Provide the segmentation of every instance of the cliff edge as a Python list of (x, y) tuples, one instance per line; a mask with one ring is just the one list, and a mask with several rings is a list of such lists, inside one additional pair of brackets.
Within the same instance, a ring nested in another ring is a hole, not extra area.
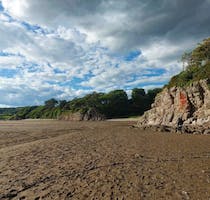
[(195, 127), (203, 127), (203, 130), (200, 132), (210, 133), (210, 91), (209, 87), (210, 79), (200, 80), (201, 81), (194, 82), (190, 85), (186, 87), (179, 87), (177, 86), (163, 89), (163, 91), (157, 95), (155, 101), (152, 105), (152, 108), (143, 115), (138, 122), (137, 126), (141, 127), (146, 126), (167, 126), (175, 128), (177, 124), (178, 118), (181, 118), (184, 122), (184, 126), (189, 128), (190, 127), (195, 129)]

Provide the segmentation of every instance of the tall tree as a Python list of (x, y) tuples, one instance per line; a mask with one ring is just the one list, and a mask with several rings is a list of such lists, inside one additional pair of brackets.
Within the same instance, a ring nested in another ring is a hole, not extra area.
[(45, 107), (48, 109), (54, 108), (58, 103), (59, 102), (55, 99), (54, 98), (50, 99), (46, 101), (45, 102)]
[(133, 114), (143, 114), (145, 110), (146, 110), (148, 106), (148, 102), (147, 102), (148, 100), (144, 89), (140, 88), (134, 88), (132, 91), (131, 98), (132, 96), (132, 110)]

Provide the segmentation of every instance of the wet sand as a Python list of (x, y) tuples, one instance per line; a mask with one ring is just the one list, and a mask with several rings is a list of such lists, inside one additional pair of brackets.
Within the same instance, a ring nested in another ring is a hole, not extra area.
[(0, 199), (4, 200), (8, 199), (17, 200), (29, 199), (30, 200), (53, 199), (61, 200), (64, 199), (95, 199), (125, 200), (129, 199), (133, 200), (144, 199), (180, 199), (210, 200), (210, 135), (183, 135), (167, 133), (159, 133), (148, 131), (143, 131), (131, 126), (137, 122), (117, 122), (113, 121), (97, 122), (71, 122), (39, 120), (28, 121), (16, 121), (0, 122)]

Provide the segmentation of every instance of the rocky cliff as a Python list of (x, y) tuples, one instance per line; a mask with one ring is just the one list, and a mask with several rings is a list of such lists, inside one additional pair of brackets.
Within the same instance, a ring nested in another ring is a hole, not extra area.
[(151, 110), (147, 111), (140, 119), (137, 126), (161, 126), (159, 125), (175, 127), (177, 123), (178, 118), (182, 118), (184, 125), (199, 126), (205, 126), (208, 130), (210, 127), (210, 91), (209, 86), (210, 80), (206, 78), (205, 80), (201, 80), (193, 83), (187, 87), (178, 87), (166, 88), (160, 93), (156, 97), (155, 101), (152, 105)]
[(66, 113), (60, 116), (59, 119), (59, 120), (74, 121), (100, 121), (105, 119), (105, 116), (99, 113), (96, 109), (91, 108), (86, 111), (87, 112), (82, 112), (80, 111), (72, 113), (73, 112)]

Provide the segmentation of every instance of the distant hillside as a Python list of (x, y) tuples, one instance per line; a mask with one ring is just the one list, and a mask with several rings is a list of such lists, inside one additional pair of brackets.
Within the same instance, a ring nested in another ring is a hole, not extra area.
[(17, 112), (18, 112), (18, 108), (0, 108), (0, 121), (2, 119), (6, 120), (4, 119), (8, 119), (12, 116)]
[(17, 108), (0, 108), (0, 114), (6, 114), (10, 115), (11, 114), (15, 114), (15, 113), (17, 110)]
[(206, 39), (200, 44), (193, 51), (189, 53), (185, 53), (182, 58), (183, 64), (184, 65), (186, 65), (186, 69), (179, 74), (171, 78), (170, 83), (166, 86), (169, 88), (176, 86), (182, 87), (187, 86), (196, 81), (202, 80), (205, 79), (210, 79), (210, 38)]

